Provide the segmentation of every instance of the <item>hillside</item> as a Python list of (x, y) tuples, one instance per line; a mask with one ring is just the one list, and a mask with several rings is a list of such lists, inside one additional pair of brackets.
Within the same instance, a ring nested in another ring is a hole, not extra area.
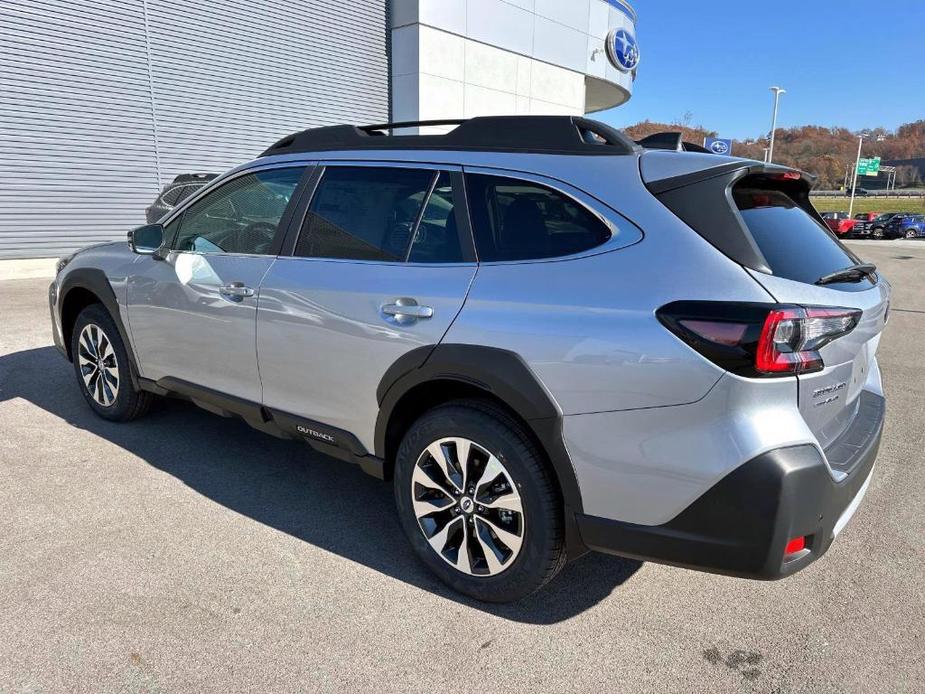
[[(846, 173), (853, 166), (857, 152), (857, 135), (846, 128), (814, 126), (779, 128), (776, 133), (774, 158), (776, 162), (806, 170), (818, 176), (817, 189), (837, 189), (843, 185)], [(883, 164), (898, 159), (897, 187), (920, 185), (925, 178), (925, 169), (902, 161), (925, 157), (925, 119), (902, 125), (893, 132), (880, 128), (871, 129), (871, 137), (865, 140), (863, 155), (867, 157), (880, 156)], [(668, 130), (682, 130), (687, 141), (701, 145), (705, 136), (717, 136), (716, 132), (699, 126), (659, 123), (644, 121), (622, 129), (636, 140), (653, 133)], [(760, 160), (764, 159), (763, 148), (767, 146), (766, 140), (760, 139), (750, 143), (734, 140), (733, 154)], [(877, 142), (877, 136), (883, 137), (883, 141)]]

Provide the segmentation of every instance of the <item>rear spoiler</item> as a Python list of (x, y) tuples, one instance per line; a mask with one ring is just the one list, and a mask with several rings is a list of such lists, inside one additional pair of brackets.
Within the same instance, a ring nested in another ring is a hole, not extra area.
[(179, 174), (173, 179), (172, 184), (210, 181), (218, 177), (219, 174), (215, 173), (189, 173), (185, 174)]
[(653, 194), (657, 194), (703, 181), (734, 174), (734, 181), (749, 175), (763, 175), (782, 181), (789, 181), (792, 185), (803, 188), (808, 192), (816, 182), (817, 177), (804, 171), (781, 165), (765, 163), (752, 160), (741, 159), (732, 161), (716, 166), (709, 166), (699, 170), (666, 178), (645, 181), (645, 185)]
[(645, 149), (655, 149), (675, 151), (682, 151), (706, 153), (712, 153), (711, 151), (699, 145), (692, 143), (683, 141), (683, 133), (679, 131), (666, 131), (652, 134), (635, 142)]

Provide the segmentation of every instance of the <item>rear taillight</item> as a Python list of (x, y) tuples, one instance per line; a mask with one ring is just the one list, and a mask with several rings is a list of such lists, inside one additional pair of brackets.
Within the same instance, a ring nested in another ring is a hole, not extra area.
[(770, 310), (763, 325), (756, 354), (756, 369), (765, 374), (780, 373), (788, 374), (820, 371), (824, 366), (819, 349), (833, 340), (850, 332), (857, 325), (861, 312), (856, 310), (844, 309), (789, 307)]
[(814, 372), (825, 368), (819, 351), (823, 346), (854, 329), (860, 319), (861, 311), (847, 308), (806, 307), (774, 304), (681, 301), (666, 305), (657, 311), (658, 319), (681, 339), (716, 364), (738, 375), (757, 377), (783, 376)]

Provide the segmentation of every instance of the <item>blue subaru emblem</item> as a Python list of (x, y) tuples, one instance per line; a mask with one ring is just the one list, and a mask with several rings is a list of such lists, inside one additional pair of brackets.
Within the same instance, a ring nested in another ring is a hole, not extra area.
[(629, 31), (623, 28), (610, 30), (606, 46), (608, 57), (613, 65), (622, 72), (632, 72), (637, 67), (639, 60), (639, 51), (635, 36)]
[(722, 155), (727, 153), (729, 149), (727, 143), (722, 140), (715, 140), (710, 144), (709, 149), (716, 154)]

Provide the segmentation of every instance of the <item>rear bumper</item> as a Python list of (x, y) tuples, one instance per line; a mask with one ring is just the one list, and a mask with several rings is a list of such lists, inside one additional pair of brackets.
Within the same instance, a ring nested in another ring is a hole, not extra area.
[[(801, 445), (781, 448), (759, 455), (732, 471), (670, 522), (655, 526), (640, 525), (580, 514), (575, 519), (583, 543), (591, 550), (728, 575), (767, 580), (780, 579), (802, 569), (823, 555), (856, 509), (867, 488), (880, 443), (885, 409), (882, 396), (864, 391), (864, 404), (845, 436), (855, 444), (850, 459), (840, 459), (840, 470), (851, 470), (837, 482), (815, 446)], [(806, 535), (806, 549), (784, 562), (784, 551), (789, 539)]]

